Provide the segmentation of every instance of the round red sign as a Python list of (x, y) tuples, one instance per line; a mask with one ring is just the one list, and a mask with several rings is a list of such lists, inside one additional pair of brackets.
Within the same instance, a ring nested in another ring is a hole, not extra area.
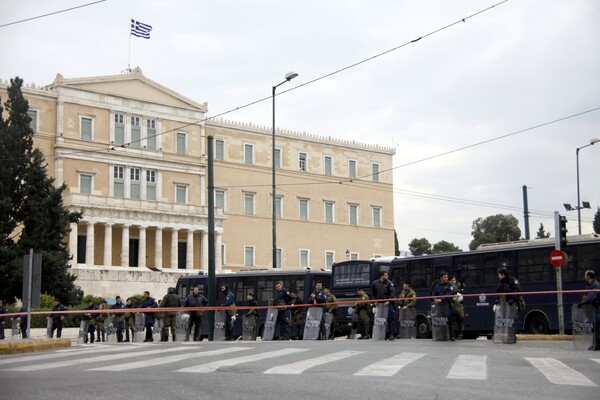
[(566, 263), (567, 259), (567, 255), (562, 251), (557, 249), (555, 249), (551, 251), (549, 259), (551, 265), (555, 267), (559, 267), (562, 266)]

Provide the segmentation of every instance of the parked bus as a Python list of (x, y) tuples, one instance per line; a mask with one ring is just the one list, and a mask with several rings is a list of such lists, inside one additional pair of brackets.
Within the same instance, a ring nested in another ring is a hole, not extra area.
[[(247, 306), (247, 293), (253, 293), (259, 306), (266, 306), (273, 297), (274, 288), (277, 281), (282, 281), (284, 287), (291, 291), (296, 289), (299, 298), (303, 304), (307, 304), (314, 287), (315, 281), (320, 280), (326, 286), (330, 285), (331, 272), (327, 271), (268, 269), (270, 270), (260, 270), (244, 271), (236, 273), (224, 273), (216, 274), (217, 305), (221, 304), (223, 297), (219, 290), (221, 284), (227, 284), (232, 292), (237, 306)], [(181, 297), (182, 301), (192, 292), (194, 286), (198, 286), (203, 294), (208, 298), (208, 275), (202, 273), (200, 274), (183, 276), (178, 279), (176, 286), (176, 293)], [(240, 317), (236, 319), (234, 329), (234, 336), (242, 336), (242, 317), (248, 310), (238, 310), (237, 312)], [(266, 312), (265, 308), (258, 311), (260, 316), (258, 330), (260, 336), (263, 328)], [(207, 317), (206, 312), (202, 322), (202, 334), (205, 338), (208, 334)]]
[[(518, 279), (523, 292), (553, 291), (557, 289), (556, 269), (549, 264), (549, 252), (554, 249), (554, 239), (536, 239), (512, 242), (482, 245), (476, 251), (446, 253), (393, 259), (382, 261), (346, 261), (332, 265), (332, 293), (340, 300), (351, 300), (357, 298), (355, 291), (360, 286), (371, 297), (370, 285), (372, 281), (378, 278), (380, 271), (387, 271), (395, 287), (398, 296), (405, 280), (410, 282), (418, 297), (429, 296), (432, 285), (442, 270), (456, 276), (458, 281), (464, 280), (465, 287), (464, 293), (478, 296), (464, 296), (463, 304), (466, 316), (464, 322), (465, 337), (474, 337), (481, 334), (489, 335), (493, 330), (494, 314), (492, 310), (496, 297), (484, 295), (494, 293), (498, 284), (497, 270), (502, 267), (507, 268), (510, 274)], [(568, 263), (562, 269), (562, 289), (566, 291), (584, 289), (584, 270), (600, 268), (600, 236), (591, 234), (569, 237), (567, 247)], [(524, 295), (527, 309), (519, 314), (518, 330), (527, 333), (545, 334), (559, 329), (557, 295), (553, 293)], [(430, 300), (423, 299), (416, 302), (418, 337), (423, 338), (431, 337)], [(581, 293), (563, 293), (565, 330), (569, 330), (571, 325), (571, 304), (578, 302)], [(338, 326), (349, 332), (352, 316), (347, 305), (338, 308)]]

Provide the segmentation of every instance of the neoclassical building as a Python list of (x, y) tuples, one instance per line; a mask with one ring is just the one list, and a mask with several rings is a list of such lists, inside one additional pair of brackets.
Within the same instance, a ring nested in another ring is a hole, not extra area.
[[(68, 185), (64, 201), (69, 209), (84, 212), (80, 224), (72, 224), (67, 242), (73, 257), (72, 270), (84, 292), (109, 297), (141, 293), (144, 289), (161, 296), (181, 275), (208, 270), (207, 137), (214, 137), (216, 269), (225, 271), (272, 268), (272, 131), (270, 127), (207, 118), (208, 104), (194, 101), (146, 77), (137, 68), (127, 73), (100, 77), (66, 78), (58, 74), (52, 84), (42, 87), (28, 84), (22, 90), (29, 103), (35, 145), (44, 151), (49, 171), (58, 184), (64, 182)], [(327, 268), (337, 260), (394, 254), (392, 162), (394, 149), (287, 131), (277, 130), (275, 155), (277, 182), (276, 208), (277, 218), (277, 266), (284, 268)], [(5, 100), (8, 81), (0, 82), (0, 96)]]

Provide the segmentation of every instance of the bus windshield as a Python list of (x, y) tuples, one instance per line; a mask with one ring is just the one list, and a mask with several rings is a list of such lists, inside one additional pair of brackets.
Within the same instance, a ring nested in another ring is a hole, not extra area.
[(370, 285), (371, 279), (371, 262), (366, 262), (356, 261), (358, 262), (344, 263), (334, 265), (334, 271), (332, 274), (332, 287), (362, 287)]

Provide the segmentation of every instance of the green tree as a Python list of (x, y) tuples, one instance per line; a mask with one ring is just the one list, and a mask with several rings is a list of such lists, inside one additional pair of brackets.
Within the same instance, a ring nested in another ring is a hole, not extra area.
[(521, 233), (520, 229), (518, 227), (518, 220), (512, 215), (497, 214), (483, 218), (481, 217), (472, 222), (472, 233), (473, 239), (469, 245), (470, 250), (474, 250), (480, 245), (486, 243), (493, 243), (519, 240)]
[(395, 256), (399, 256), (400, 254), (399, 244), (396, 230), (394, 230), (394, 243), (395, 249), (394, 254)]
[(421, 239), (414, 238), (409, 244), (409, 250), (413, 255), (417, 255), (430, 254), (431, 252), (431, 245), (429, 241), (425, 238), (421, 238)]
[(600, 207), (598, 207), (593, 221), (593, 227), (594, 233), (599, 234), (600, 234)]
[(540, 223), (540, 226), (537, 232), (536, 238), (539, 239), (548, 238), (552, 235), (551, 234), (550, 232), (546, 233), (544, 227), (543, 223)]
[(33, 149), (33, 132), (29, 126), (30, 118), (27, 114), (29, 106), (21, 91), (22, 80), (17, 77), (11, 81), (5, 106), (8, 113), (8, 120), (0, 122), (0, 153), (3, 170), (0, 179), (0, 275), (0, 295), (10, 303), (21, 297), (22, 281), (22, 257), (32, 248), (37, 252), (42, 253), (42, 292), (54, 296), (59, 296), (64, 304), (71, 304), (76, 301), (74, 283), (75, 277), (68, 272), (69, 253), (63, 240), (68, 232), (69, 222), (77, 222), (81, 217), (81, 213), (71, 213), (63, 205), (62, 194), (66, 186), (54, 187), (52, 179), (48, 177), (43, 154), (39, 149)]
[(457, 246), (452, 243), (443, 240), (434, 244), (431, 251), (431, 254), (435, 254), (451, 252), (461, 252), (462, 250)]

